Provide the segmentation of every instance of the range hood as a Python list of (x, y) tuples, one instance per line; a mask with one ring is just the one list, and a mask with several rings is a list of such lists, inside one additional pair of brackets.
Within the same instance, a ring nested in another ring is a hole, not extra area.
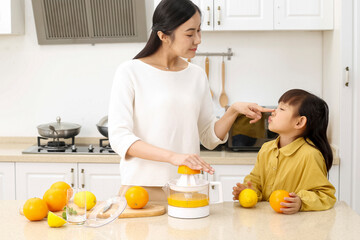
[(147, 38), (146, 29), (145, 0), (32, 0), (33, 9), (38, 40), (39, 45), (52, 44), (67, 44), (88, 43), (92, 44), (99, 43), (140, 42), (145, 42)]

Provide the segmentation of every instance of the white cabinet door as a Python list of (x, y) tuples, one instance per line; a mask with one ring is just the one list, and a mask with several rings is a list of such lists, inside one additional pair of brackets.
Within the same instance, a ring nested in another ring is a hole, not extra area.
[(0, 200), (15, 200), (15, 164), (13, 163), (1, 162), (0, 165)]
[(23, 0), (0, 0), (0, 34), (23, 34), (24, 32), (24, 4)]
[(105, 200), (113, 196), (117, 195), (121, 185), (119, 164), (85, 164), (79, 163), (78, 167), (79, 185), (83, 187), (87, 190), (95, 194), (96, 198), (100, 201)]
[(274, 9), (275, 16), (274, 27), (275, 29), (284, 30), (320, 30), (333, 29), (333, 0), (275, 0)]
[(42, 198), (47, 189), (49, 189), (52, 184), (58, 181), (62, 181), (66, 182), (71, 185), (76, 186), (75, 177), (77, 167), (77, 163), (16, 163), (16, 200), (25, 200), (29, 198), (36, 197)]
[(214, 30), (273, 30), (273, 0), (214, 0)]
[[(213, 181), (220, 181), (222, 184), (224, 201), (233, 201), (232, 189), (235, 184), (239, 182), (243, 183), (244, 178), (250, 173), (254, 166), (255, 165), (212, 165), (212, 166), (215, 170), (215, 171), (214, 175), (208, 175), (208, 180)], [(210, 196), (211, 199), (217, 197), (215, 196)]]

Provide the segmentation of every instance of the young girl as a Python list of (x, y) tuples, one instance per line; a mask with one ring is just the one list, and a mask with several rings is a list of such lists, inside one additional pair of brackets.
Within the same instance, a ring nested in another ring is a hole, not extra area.
[(270, 196), (273, 191), (282, 189), (290, 192), (290, 197), (283, 199), (290, 203), (281, 203), (283, 213), (288, 214), (292, 214), (301, 211), (308, 211), (325, 210), (331, 208), (337, 200), (334, 195), (335, 189), (331, 183), (327, 180), (327, 174), (332, 165), (333, 159), (332, 152), (326, 134), (328, 123), (328, 107), (325, 101), (312, 94), (300, 89), (294, 89), (286, 92), (280, 97), (276, 111), (272, 113), (268, 120), (270, 130), (279, 134), (279, 137), (275, 140), (265, 143), (260, 150), (257, 157), (257, 161), (250, 175), (246, 176), (244, 181), (248, 186), (238, 183), (233, 189), (234, 200), (237, 200), (240, 192), (247, 187), (254, 189), (257, 193), (259, 201), (264, 200), (268, 201)]

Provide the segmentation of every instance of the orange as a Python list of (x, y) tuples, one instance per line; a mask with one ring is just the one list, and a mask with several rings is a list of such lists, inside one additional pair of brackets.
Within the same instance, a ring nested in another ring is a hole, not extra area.
[(270, 195), (269, 202), (271, 206), (276, 212), (281, 213), (283, 212), (279, 209), (282, 208), (287, 208), (285, 207), (280, 205), (281, 202), (289, 202), (284, 200), (285, 197), (290, 197), (288, 192), (284, 190), (276, 190)]
[(39, 198), (29, 198), (25, 203), (23, 207), (23, 211), (24, 215), (28, 220), (33, 221), (37, 221), (41, 220), (45, 217), (46, 217), (48, 212), (48, 208), (46, 202), (43, 200)]
[[(53, 184), (52, 184), (50, 188), (54, 188), (63, 189), (68, 195), (67, 198), (68, 200), (72, 197), (73, 193), (72, 189), (69, 184), (66, 184), (68, 183), (61, 181), (59, 181), (57, 182)], [(68, 193), (67, 193), (68, 189), (70, 189)]]
[(200, 170), (194, 170), (184, 165), (182, 165), (178, 167), (178, 173), (181, 174), (200, 174)]
[(44, 193), (43, 199), (46, 203), (48, 207), (49, 210), (55, 212), (55, 211), (59, 211), (63, 209), (67, 202), (67, 193), (63, 189), (51, 188)]
[(143, 208), (147, 203), (149, 199), (149, 195), (147, 191), (142, 187), (138, 186), (132, 186), (134, 187), (130, 187), (126, 192), (125, 197), (127, 201), (127, 203), (131, 208), (136, 209)]

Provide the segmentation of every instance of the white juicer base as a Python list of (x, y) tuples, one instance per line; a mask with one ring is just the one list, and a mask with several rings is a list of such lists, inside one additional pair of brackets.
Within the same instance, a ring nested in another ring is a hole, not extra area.
[(209, 216), (209, 207), (208, 205), (203, 207), (191, 208), (186, 208), (176, 207), (168, 205), (168, 215), (172, 217), (179, 218), (191, 219), (194, 218), (201, 218)]

